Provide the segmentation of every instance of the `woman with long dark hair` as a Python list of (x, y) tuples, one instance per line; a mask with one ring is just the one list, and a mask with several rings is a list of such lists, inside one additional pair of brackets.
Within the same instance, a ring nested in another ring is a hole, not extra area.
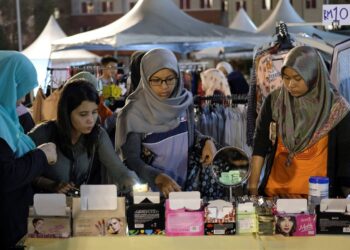
[(38, 144), (45, 142), (51, 141), (56, 143), (58, 148), (58, 161), (50, 170), (44, 171), (43, 175), (35, 180), (35, 186), (44, 191), (66, 193), (74, 187), (78, 187), (82, 184), (90, 184), (113, 183), (117, 185), (119, 190), (131, 190), (132, 185), (136, 184), (138, 180), (137, 176), (125, 167), (115, 152), (112, 144), (105, 130), (97, 123), (99, 98), (97, 91), (91, 83), (83, 79), (77, 79), (67, 83), (62, 90), (58, 105), (57, 121), (50, 121), (39, 125), (30, 132), (29, 136)]

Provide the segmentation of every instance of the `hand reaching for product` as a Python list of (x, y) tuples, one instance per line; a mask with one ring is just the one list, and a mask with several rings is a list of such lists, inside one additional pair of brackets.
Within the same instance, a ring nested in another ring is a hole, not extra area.
[(56, 184), (54, 188), (54, 192), (60, 193), (64, 193), (65, 194), (70, 190), (75, 188), (75, 187), (74, 183), (73, 183), (60, 182)]
[(164, 197), (168, 198), (170, 192), (174, 192), (181, 191), (181, 187), (169, 176), (163, 173), (160, 173), (155, 179), (155, 183), (160, 191), (162, 194), (163, 192)]
[(207, 139), (203, 147), (202, 154), (200, 160), (203, 166), (207, 166), (211, 164), (213, 161), (213, 159), (217, 151), (217, 150), (214, 143), (211, 139)]

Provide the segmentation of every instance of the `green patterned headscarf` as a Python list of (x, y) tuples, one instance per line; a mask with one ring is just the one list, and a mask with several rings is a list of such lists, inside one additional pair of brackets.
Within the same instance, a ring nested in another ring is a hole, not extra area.
[(306, 46), (294, 47), (285, 58), (281, 73), (287, 67), (294, 69), (304, 80), (308, 87), (308, 92), (304, 95), (300, 97), (292, 97), (284, 86), (279, 90), (272, 93), (272, 112), (273, 118), (278, 124), (278, 135), (281, 136), (284, 146), (288, 149), (289, 153), (287, 164), (288, 166), (295, 154), (303, 151), (317, 142), (342, 120), (349, 111), (349, 104), (338, 93), (330, 82), (327, 69), (319, 53), (313, 48)]

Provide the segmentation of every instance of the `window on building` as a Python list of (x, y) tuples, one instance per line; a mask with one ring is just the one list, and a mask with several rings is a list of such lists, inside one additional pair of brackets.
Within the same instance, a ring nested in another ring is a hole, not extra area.
[(212, 8), (213, 6), (213, 0), (201, 0), (200, 3), (200, 8)]
[(223, 12), (227, 12), (228, 10), (228, 0), (221, 0), (221, 11)]
[(87, 13), (90, 14), (94, 13), (94, 4), (91, 2), (90, 1), (87, 5)]
[(244, 8), (246, 11), (246, 1), (238, 1), (240, 2), (236, 2), (236, 11), (239, 11), (240, 8)]
[(271, 0), (262, 0), (262, 9), (265, 10), (270, 10), (271, 8)]
[(82, 2), (81, 5), (81, 12), (83, 13), (87, 13), (87, 3), (86, 2)]
[(306, 8), (309, 9), (311, 8), (314, 9), (316, 8), (316, 0), (306, 0)]
[(113, 2), (109, 1), (103, 1), (102, 4), (102, 12), (113, 12)]
[(180, 0), (180, 8), (183, 9), (190, 9), (190, 0)]
[(186, 0), (186, 8), (189, 9), (191, 8), (191, 3), (190, 5), (191, 1), (190, 0)]

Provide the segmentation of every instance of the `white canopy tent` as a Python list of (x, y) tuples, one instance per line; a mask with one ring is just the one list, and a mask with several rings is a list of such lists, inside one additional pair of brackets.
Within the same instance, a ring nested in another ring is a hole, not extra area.
[[(68, 68), (72, 65), (78, 65), (95, 62), (99, 62), (99, 57), (96, 55), (85, 50), (77, 50), (63, 51), (55, 52), (51, 53), (51, 46), (52, 42), (58, 39), (66, 37), (66, 35), (56, 21), (52, 15), (42, 32), (33, 43), (21, 52), (25, 55), (32, 61), (37, 71), (38, 75), (38, 81), (40, 85), (44, 85), (47, 74), (47, 67), (56, 68)], [(59, 78), (67, 75), (67, 72), (61, 72), (61, 74), (55, 74), (56, 77)]]
[(254, 33), (257, 29), (256, 25), (253, 22), (244, 9), (245, 8), (240, 8), (232, 22), (230, 23), (229, 28), (234, 29), (241, 30)]
[(80, 48), (92, 50), (145, 50), (157, 47), (164, 47), (183, 54), (192, 51), (209, 47), (230, 46), (241, 46), (249, 43), (254, 45), (260, 43), (267, 37), (263, 35), (254, 35), (250, 33), (226, 28), (222, 26), (206, 23), (193, 18), (178, 8), (172, 0), (139, 0), (135, 6), (126, 14), (121, 18), (114, 22), (106, 26), (100, 28), (61, 39), (53, 43), (53, 50), (58, 50)]
[(300, 26), (288, 26), (288, 32), (297, 34), (300, 33), (304, 33), (312, 37), (314, 36), (319, 37), (332, 46), (349, 38), (346, 36), (337, 34), (323, 31), (312, 26), (305, 26), (305, 22), (298, 14), (294, 9), (289, 0), (280, 0), (272, 13), (267, 20), (258, 27), (257, 32), (259, 34), (270, 35), (274, 35), (276, 32), (276, 23), (280, 21), (287, 23), (300, 23)]
[[(244, 58), (242, 59), (252, 58), (253, 54), (254, 45), (247, 44), (246, 46), (238, 47), (234, 48), (226, 47), (228, 48), (220, 47), (206, 48), (197, 52), (192, 53), (192, 57), (197, 60), (206, 59), (218, 59), (222, 55), (225, 59), (238, 58)], [(230, 29), (233, 29), (245, 31), (253, 33), (256, 32), (257, 28), (243, 8), (241, 8), (236, 15), (234, 19), (229, 26)]]

